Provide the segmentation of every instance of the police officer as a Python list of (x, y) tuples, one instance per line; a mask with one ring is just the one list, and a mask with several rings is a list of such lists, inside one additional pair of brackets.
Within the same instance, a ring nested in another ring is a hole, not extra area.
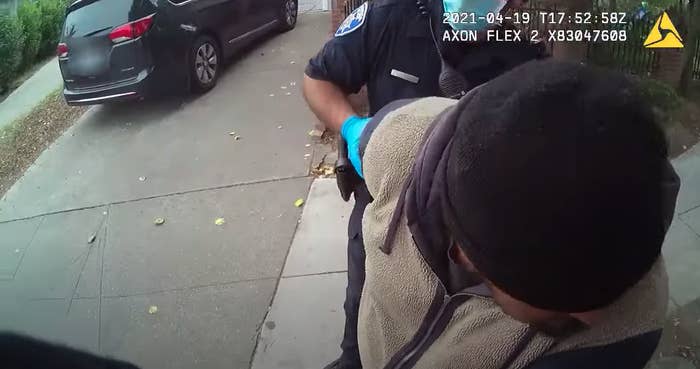
[[(341, 132), (364, 125), (368, 118), (359, 117), (348, 100), (348, 94), (357, 93), (363, 85), (367, 86), (370, 117), (389, 102), (399, 99), (432, 96), (446, 96), (444, 82), (450, 85), (452, 81), (446, 70), (458, 72), (458, 90), (465, 91), (492, 78), (521, 63), (542, 55), (543, 50), (528, 43), (502, 43), (486, 42), (468, 43), (443, 40), (450, 30), (464, 30), (481, 29), (491, 26), (478, 22), (461, 24), (444, 22), (443, 12), (496, 12), (519, 5), (520, 0), (492, 0), (373, 0), (363, 4), (351, 13), (317, 55), (311, 59), (305, 71), (304, 92), (307, 102), (320, 121), (332, 131)], [(348, 283), (344, 305), (346, 320), (341, 357), (328, 365), (325, 369), (350, 369), (361, 368), (357, 339), (357, 322), (360, 297), (365, 276), (365, 253), (361, 231), (363, 210), (371, 200), (365, 184), (361, 183), (354, 190), (355, 204), (349, 222), (348, 237)], [(349, 147), (350, 160), (356, 165), (360, 162), (357, 147)]]

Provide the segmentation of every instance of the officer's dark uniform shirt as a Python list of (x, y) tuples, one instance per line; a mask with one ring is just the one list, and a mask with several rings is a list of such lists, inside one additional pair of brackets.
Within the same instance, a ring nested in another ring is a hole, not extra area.
[(386, 104), (397, 99), (434, 96), (439, 94), (438, 81), (440, 70), (440, 59), (433, 42), (427, 18), (421, 15), (414, 0), (373, 0), (364, 4), (349, 16), (337, 31), (335, 35), (309, 63), (305, 74), (314, 79), (330, 81), (347, 93), (357, 93), (363, 85), (367, 84), (370, 113), (372, 115)]
[[(363, 85), (367, 84), (371, 117), (387, 103), (400, 99), (440, 95), (438, 80), (441, 68), (440, 57), (436, 48), (436, 41), (441, 49), (446, 60), (466, 78), (470, 88), (485, 82), (526, 61), (546, 56), (544, 45), (534, 45), (525, 39), (521, 42), (486, 42), (472, 43), (443, 41), (443, 33), (452, 28), (443, 22), (443, 8), (441, 0), (422, 0), (429, 10), (429, 15), (422, 14), (415, 0), (372, 0), (362, 5), (351, 14), (339, 28), (335, 35), (309, 63), (305, 74), (314, 79), (330, 81), (347, 93), (357, 93)], [(432, 17), (435, 41), (431, 32), (429, 17)]]

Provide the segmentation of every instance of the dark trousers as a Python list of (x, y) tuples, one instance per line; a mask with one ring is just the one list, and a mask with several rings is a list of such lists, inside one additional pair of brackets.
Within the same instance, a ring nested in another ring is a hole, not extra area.
[(361, 294), (365, 279), (365, 251), (362, 234), (362, 217), (365, 209), (370, 200), (370, 196), (364, 183), (356, 189), (354, 194), (355, 200), (355, 204), (350, 217), (348, 228), (348, 285), (346, 289), (346, 299), (344, 305), (346, 318), (344, 335), (341, 345), (342, 353), (340, 359), (342, 368), (354, 369), (361, 368), (357, 337), (358, 315)]

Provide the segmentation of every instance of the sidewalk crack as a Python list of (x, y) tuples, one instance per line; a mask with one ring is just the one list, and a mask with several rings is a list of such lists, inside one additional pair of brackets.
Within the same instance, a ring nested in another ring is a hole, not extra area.
[(10, 280), (14, 280), (22, 264), (24, 258), (35, 239), (36, 235), (37, 235), (40, 228), (43, 224), (46, 218), (45, 216), (42, 216), (35, 229), (21, 256), (16, 268)]
[(301, 175), (296, 175), (267, 179), (253, 180), (224, 185), (209, 187), (198, 188), (173, 192), (169, 193), (159, 194), (130, 199), (90, 205), (74, 208), (52, 211), (40, 214), (4, 220), (0, 220), (0, 224), (8, 223), (59, 214), (67, 213), (104, 207), (110, 207), (113, 205), (119, 205), (126, 204), (148, 200), (157, 199), (203, 192), (227, 189), (232, 188), (262, 184), (288, 181), (306, 178), (311, 178), (307, 169), (307, 174)]
[(677, 214), (680, 216), (682, 216), (691, 212), (697, 209), (700, 209), (700, 204), (697, 205), (692, 207), (687, 210), (686, 210)]
[[(276, 281), (275, 287), (273, 290), (271, 297), (267, 306), (267, 310), (262, 319), (256, 328), (255, 341), (248, 364), (248, 368), (253, 368), (255, 357), (260, 341), (263, 326), (269, 315), (282, 279), (285, 267), (290, 254), (292, 245), (297, 232), (299, 228), (300, 221), (303, 215), (303, 211), (299, 216), (294, 228), (287, 251), (282, 263), (279, 274), (275, 277)], [(313, 184), (311, 180), (306, 189), (306, 196), (307, 200)]]
[(102, 297), (106, 299), (127, 298), (128, 297), (145, 296), (157, 294), (174, 293), (186, 291), (193, 291), (201, 289), (222, 287), (223, 288), (236, 284), (270, 280), (276, 280), (278, 277), (261, 277), (263, 278), (244, 279), (232, 281), (219, 282), (185, 287), (179, 287), (167, 289), (139, 292), (128, 294), (107, 295)]
[[(67, 316), (69, 313), (73, 302), (76, 297), (77, 291), (84, 272), (91, 254), (96, 245), (99, 251), (101, 245), (103, 241), (103, 237), (99, 237), (98, 240), (94, 241), (88, 246), (87, 250), (77, 257), (71, 264), (72, 265), (78, 260), (82, 257), (83, 259), (79, 274), (78, 275), (70, 296), (66, 314)], [(102, 232), (102, 228), (104, 227), (108, 215), (104, 214), (96, 230), (92, 235), (98, 235)]]
[(317, 276), (346, 273), (348, 271), (346, 270), (338, 270), (334, 271), (330, 271), (314, 273), (302, 274), (297, 274), (293, 275), (283, 276), (282, 279), (288, 279), (304, 277)]
[(679, 217), (678, 220), (685, 225), (690, 232), (700, 239), (700, 233), (697, 232), (691, 225), (687, 223), (683, 217)]
[(104, 264), (104, 256), (106, 247), (108, 243), (108, 234), (109, 220), (111, 216), (111, 205), (108, 205), (106, 211), (107, 213), (103, 230), (103, 240), (99, 247), (100, 255), (99, 287), (98, 296), (98, 313), (97, 320), (98, 318), (97, 337), (97, 351), (100, 352), (102, 351), (101, 331), (102, 325), (102, 314), (103, 286)]

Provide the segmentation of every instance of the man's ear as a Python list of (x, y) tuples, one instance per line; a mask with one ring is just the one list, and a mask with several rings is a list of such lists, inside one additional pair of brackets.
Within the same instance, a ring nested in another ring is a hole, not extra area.
[(478, 272), (465, 253), (464, 253), (457, 243), (453, 243), (449, 251), (450, 257), (455, 263), (464, 267), (471, 272), (477, 273)]
[(464, 254), (457, 245), (458, 244), (453, 243), (449, 250), (449, 255), (453, 262), (459, 265), (466, 265), (468, 261), (465, 256)]

